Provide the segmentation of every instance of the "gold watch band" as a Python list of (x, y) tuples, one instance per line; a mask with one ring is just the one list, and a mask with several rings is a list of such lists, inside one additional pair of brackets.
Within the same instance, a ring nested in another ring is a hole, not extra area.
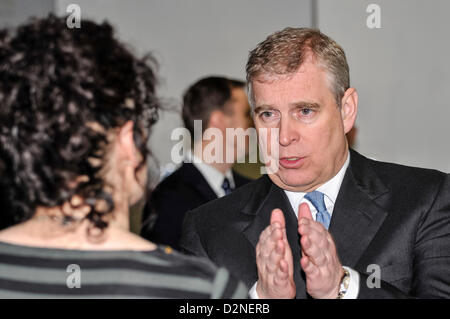
[(344, 296), (348, 289), (350, 281), (350, 273), (345, 268), (343, 269), (344, 273), (343, 277), (341, 279), (338, 294), (337, 299), (343, 299)]

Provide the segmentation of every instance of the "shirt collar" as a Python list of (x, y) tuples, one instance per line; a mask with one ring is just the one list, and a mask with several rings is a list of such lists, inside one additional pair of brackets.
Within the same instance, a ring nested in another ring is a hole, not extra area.
[(196, 156), (190, 151), (187, 154), (186, 159), (190, 162), (199, 170), (210, 186), (219, 197), (224, 196), (225, 192), (222, 188), (222, 184), (225, 177), (229, 180), (231, 188), (235, 189), (235, 185), (233, 177), (232, 170), (230, 169), (224, 174), (212, 166), (203, 162), (202, 159)]

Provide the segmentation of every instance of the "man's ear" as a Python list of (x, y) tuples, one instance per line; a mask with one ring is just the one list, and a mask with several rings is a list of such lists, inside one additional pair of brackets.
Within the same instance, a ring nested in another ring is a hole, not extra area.
[(120, 128), (118, 136), (118, 145), (121, 157), (126, 161), (133, 163), (133, 164), (137, 162), (134, 139), (133, 138), (133, 128), (134, 124), (132, 121), (128, 121)]
[(211, 114), (208, 123), (208, 128), (217, 128), (224, 132), (225, 132), (226, 124), (225, 114), (220, 110), (214, 110)]
[(350, 88), (346, 90), (341, 101), (341, 114), (343, 122), (345, 135), (347, 134), (353, 127), (356, 120), (358, 107), (358, 96), (357, 92), (355, 88)]

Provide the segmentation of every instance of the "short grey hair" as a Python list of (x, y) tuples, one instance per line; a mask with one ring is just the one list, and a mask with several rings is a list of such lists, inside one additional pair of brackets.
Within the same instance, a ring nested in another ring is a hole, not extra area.
[(325, 69), (330, 77), (330, 87), (334, 92), (336, 103), (340, 107), (342, 98), (350, 85), (349, 69), (344, 50), (332, 39), (316, 29), (306, 28), (285, 28), (284, 30), (274, 33), (269, 36), (254, 49), (250, 52), (246, 67), (247, 79), (247, 86), (248, 94), (251, 106), (254, 107), (254, 99), (252, 89), (252, 81), (264, 75), (272, 76), (289, 75), (296, 73), (302, 64), (311, 53), (317, 60), (317, 63)]

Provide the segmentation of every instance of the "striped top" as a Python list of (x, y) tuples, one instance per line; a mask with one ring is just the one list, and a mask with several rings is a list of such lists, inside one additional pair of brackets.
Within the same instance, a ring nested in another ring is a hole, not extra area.
[(74, 250), (41, 248), (18, 245), (0, 242), (0, 298), (178, 298), (246, 298), (248, 291), (246, 286), (234, 277), (224, 268), (217, 268), (209, 260), (183, 255), (166, 246), (159, 246), (153, 251), (108, 251)]

